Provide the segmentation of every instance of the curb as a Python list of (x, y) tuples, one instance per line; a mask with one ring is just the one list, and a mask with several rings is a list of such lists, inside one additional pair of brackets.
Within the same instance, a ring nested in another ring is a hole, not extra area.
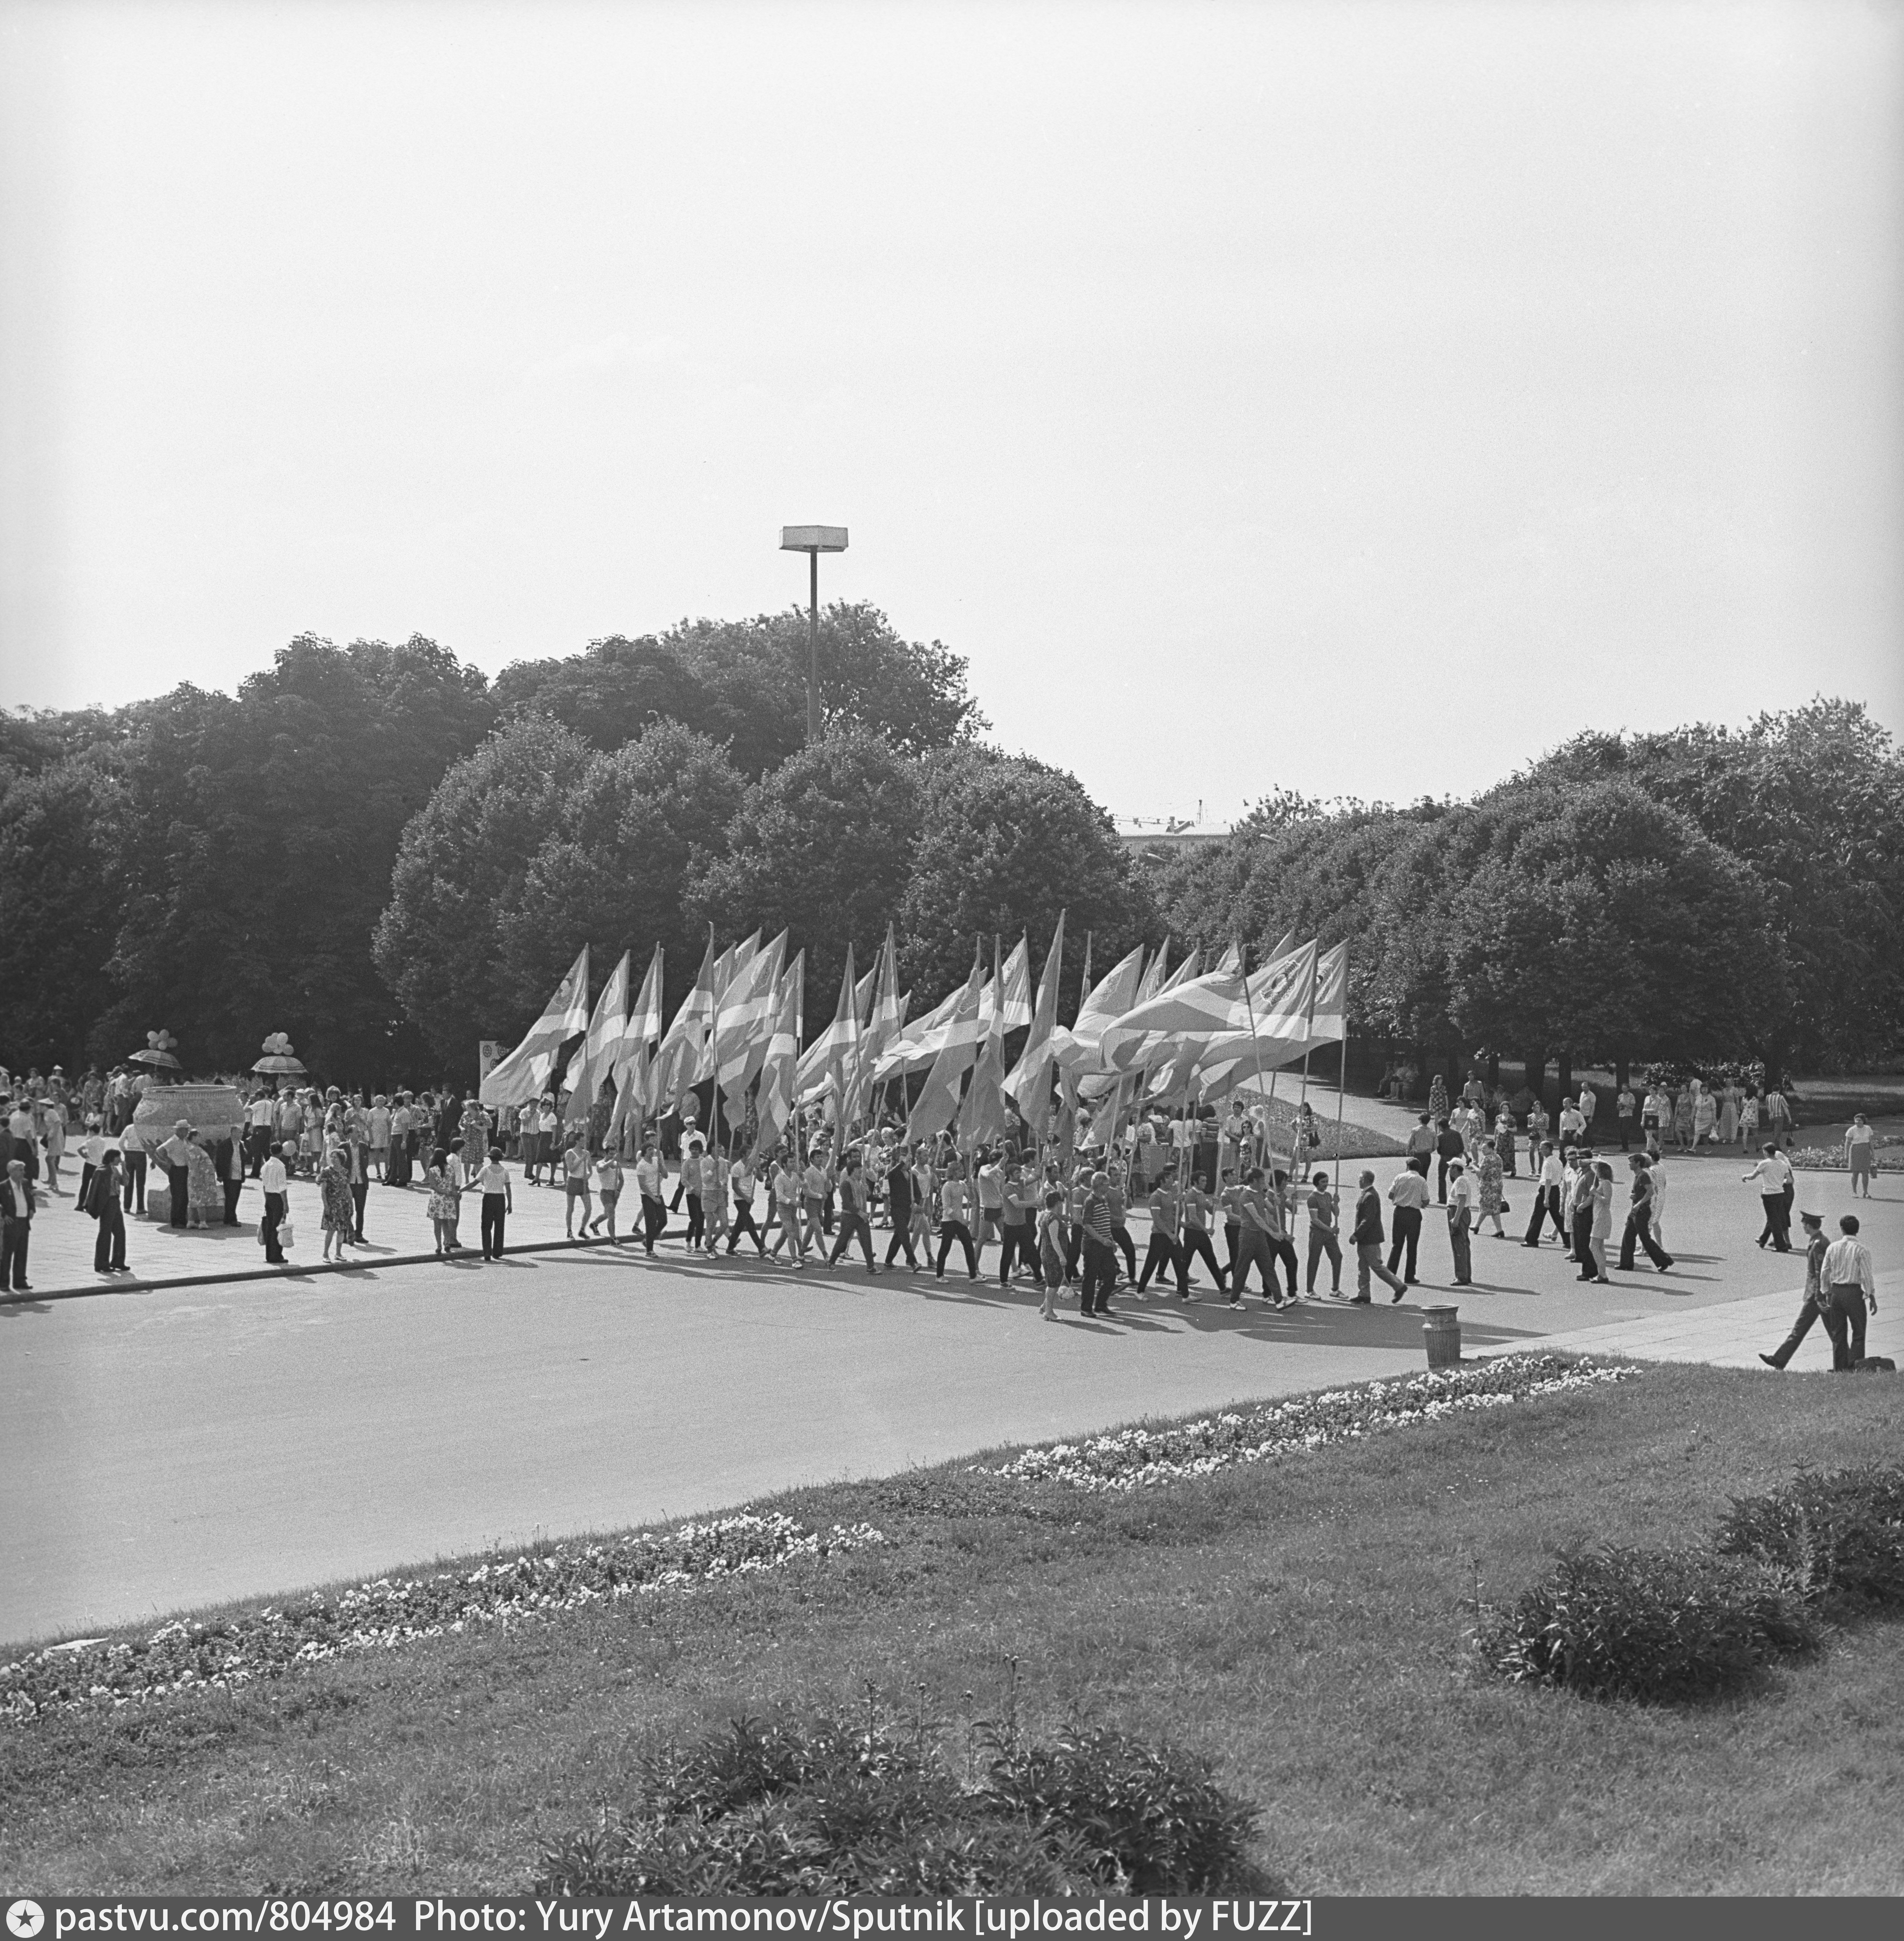
[[(440, 1257), (433, 1252), (429, 1254), (396, 1255), (368, 1260), (268, 1267), (224, 1273), (156, 1279), (114, 1279), (95, 1286), (0, 1294), (0, 1307), (29, 1306), (44, 1302), (81, 1300), (133, 1291), (151, 1291), (257, 1281), (308, 1279), (321, 1275), (360, 1273), (372, 1269), (436, 1262)], [(544, 1243), (528, 1243), (504, 1248), (504, 1256), (628, 1246), (632, 1236), (612, 1240), (605, 1236)]]

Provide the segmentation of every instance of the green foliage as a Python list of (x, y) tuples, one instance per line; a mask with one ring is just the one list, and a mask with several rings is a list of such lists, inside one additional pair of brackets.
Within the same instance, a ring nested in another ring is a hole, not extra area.
[(1772, 1061), (1775, 1070), (1789, 1056), (1817, 1068), (1872, 1059), (1895, 1047), (1904, 1010), (1904, 758), (1861, 704), (1820, 697), (1795, 712), (1763, 715), (1740, 733), (1703, 724), (1647, 736), (1581, 735), (1535, 766), (1532, 778), (1570, 788), (1606, 777), (1626, 779), (1694, 819), (1707, 836), (1751, 867), (1770, 903), (1771, 920), (1789, 967), (1792, 993)]
[(1478, 1639), (1483, 1662), (1497, 1675), (1511, 1681), (1557, 1686), (1586, 1697), (1659, 1703), (1708, 1699), (1751, 1684), (1774, 1660), (1809, 1655), (1820, 1643), (1819, 1628), (1802, 1599), (1783, 1579), (1759, 1564), (1702, 1551), (1653, 1551), (1611, 1546), (1563, 1554), (1548, 1578), (1526, 1591), (1513, 1609), (1493, 1615)]
[(1467, 805), (1423, 803), (1402, 811), (1351, 805), (1330, 812), (1292, 796), (1266, 804), (1232, 842), (1164, 865), (1153, 882), (1164, 922), (1209, 948), (1239, 934), (1262, 951), (1285, 931), (1350, 943), (1350, 1007), (1356, 1026), (1429, 1045), (1484, 1043), (1615, 1057), (1665, 1047), (1716, 1054), (1746, 1046), (1770, 1029), (1785, 987), (1765, 896), (1749, 870), (1707, 838), (1691, 820), (1622, 781), (1569, 789), (1521, 780)]
[(921, 821), (919, 765), (866, 729), (834, 729), (812, 748), (804, 749), (750, 787), (721, 845), (710, 842), (696, 862), (685, 897), (690, 909), (724, 936), (737, 936), (758, 925), (769, 934), (789, 930), (788, 954), (805, 947), (808, 1016), (821, 1016), (837, 990), (849, 942), (860, 973), (868, 970), (902, 900)]
[(591, 945), (598, 983), (623, 949), (663, 943), (675, 983), (691, 980), (701, 957), (698, 928), (682, 911), (691, 857), (721, 848), (744, 786), (721, 747), (675, 722), (663, 722), (612, 754), (602, 753), (545, 716), (515, 719), (448, 774), (405, 834), (375, 943), (377, 961), (393, 989), (446, 1057), (465, 1057), (481, 1036), (510, 1037), (527, 1028), (584, 940)]
[(1100, 1728), (1073, 1728), (1045, 1744), (1019, 1745), (1015, 1732), (987, 1735), (985, 1770), (964, 1784), (951, 1771), (923, 1717), (911, 1725), (824, 1711), (762, 1722), (746, 1719), (648, 1762), (639, 1807), (629, 1814), (605, 1811), (595, 1824), (545, 1847), (539, 1888), (566, 1896), (1039, 1894), (1049, 1896), (1206, 1893), (1253, 1883), (1244, 1852), (1257, 1813), (1213, 1784), (1206, 1762)]
[(690, 983), (700, 964), (705, 939), (700, 919), (687, 907), (699, 870), (724, 853), (727, 828), (741, 805), (745, 784), (723, 749), (703, 734), (665, 720), (611, 754), (595, 754), (563, 792), (525, 870), (519, 894), (496, 910), (496, 935), (508, 1009), (504, 1037), (531, 1021), (583, 941), (590, 943), (598, 986), (624, 949), (637, 952), (632, 972), (638, 984), (654, 943), (663, 946), (669, 987), (678, 995)]
[(920, 830), (899, 912), (902, 975), (932, 1002), (968, 974), (976, 940), (1000, 934), (1009, 943), (1028, 931), (1036, 965), (1062, 911), (1068, 909), (1065, 999), (1075, 1002), (1086, 931), (1095, 931), (1094, 964), (1100, 973), (1142, 938), (1155, 936), (1155, 920), (1146, 888), (1135, 877), (1110, 819), (1071, 775), (1031, 760), (974, 748), (950, 750), (925, 762)]
[(1781, 1573), (1821, 1609), (1838, 1619), (1904, 1606), (1904, 1467), (1874, 1465), (1821, 1473), (1805, 1472), (1774, 1491), (1733, 1500), (1720, 1526), (1716, 1545), (1722, 1554), (1749, 1559)]
[[(497, 678), (495, 696), (506, 714), (545, 713), (605, 751), (619, 748), (660, 720), (675, 719), (727, 745), (733, 764), (748, 778), (759, 778), (805, 746), (805, 694), (809, 650), (807, 614), (797, 607), (742, 622), (685, 621), (663, 634), (598, 640), (579, 656), (513, 665)], [(907, 754), (951, 745), (987, 726), (966, 689), (966, 662), (936, 641), (928, 645), (902, 640), (882, 612), (864, 603), (837, 602), (822, 610), (818, 643), (822, 722), (828, 729), (857, 726), (879, 735)]]
[[(371, 965), (368, 949), (400, 833), (449, 763), (479, 740), (491, 718), (484, 678), (427, 640), (338, 647), (307, 635), (294, 641), (231, 697), (186, 687), (117, 711), (39, 718), (8, 740), (15, 764), (40, 761), (39, 781), (68, 774), (66, 808), (89, 799), (90, 861), (64, 836), (29, 873), (63, 873), (67, 907), (59, 923), (87, 958), (49, 998), (36, 1029), (55, 1035), (66, 1062), (118, 1058), (161, 1021), (175, 1032), (190, 1068), (248, 1067), (267, 1031), (289, 1031), (308, 1063), (320, 1073), (379, 1068), (419, 1049)], [(0, 808), (0, 845), (29, 840), (28, 827), (52, 802), (29, 792)]]
[(8, 779), (0, 769), (0, 980), (9, 993), (5, 1041), (9, 1062), (19, 1070), (63, 1063), (76, 1075), (87, 1033), (115, 995), (106, 969), (119, 926), (114, 858), (124, 835), (125, 793), (109, 766), (68, 754)]

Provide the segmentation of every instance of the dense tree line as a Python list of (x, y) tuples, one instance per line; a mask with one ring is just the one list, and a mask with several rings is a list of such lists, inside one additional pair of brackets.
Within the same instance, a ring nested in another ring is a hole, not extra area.
[(1762, 1059), (1774, 1068), (1842, 1067), (1894, 1053), (1904, 1029), (1904, 762), (1859, 705), (1823, 700), (1735, 732), (1700, 726), (1651, 737), (1582, 736), (1472, 802), (1328, 805), (1284, 794), (1266, 802), (1226, 843), (1153, 862), (1149, 883), (1163, 922), (1205, 943), (1241, 934), (1264, 946), (1287, 928), (1350, 942), (1351, 1026), (1443, 1059), (1485, 1050), (1529, 1062), (1629, 1063), (1648, 1059)]
[[(0, 1035), (0, 1057), (17, 1068), (117, 1059), (164, 1024), (197, 1068), (248, 1065), (268, 1031), (286, 1030), (314, 1071), (366, 1078), (473, 1066), (472, 1025), (504, 1035), (546, 996), (545, 961), (579, 933), (682, 944), (687, 857), (718, 855), (749, 784), (777, 768), (804, 741), (807, 622), (794, 613), (732, 623), (692, 622), (640, 641), (601, 640), (577, 656), (512, 666), (494, 683), (428, 640), (338, 646), (301, 636), (229, 696), (189, 686), (120, 709), (0, 714), (0, 967), (12, 998)], [(906, 643), (875, 608), (837, 604), (822, 616), (820, 683), (828, 723), (876, 735), (904, 753), (958, 745), (985, 726), (966, 691), (965, 662), (941, 645)], [(451, 774), (463, 843), (421, 829), (393, 896), (399, 843)], [(465, 876), (418, 903), (418, 885), (454, 856)], [(500, 732), (502, 743), (473, 774), (456, 769)]]
[(1106, 814), (1066, 772), (985, 746), (963, 661), (938, 643), (908, 643), (871, 607), (835, 606), (823, 618), (823, 737), (804, 745), (805, 619), (797, 613), (598, 641), (576, 656), (513, 665), (492, 683), (434, 643), (294, 641), (231, 697), (188, 686), (120, 710), (0, 714), (0, 970), (12, 995), (0, 1055), (15, 1066), (116, 1059), (163, 1024), (197, 1068), (248, 1065), (268, 1031), (287, 1030), (314, 1071), (343, 1079), (469, 1073), (477, 1039), (519, 1033), (585, 940), (602, 977), (622, 949), (666, 946), (671, 1001), (695, 975), (708, 935), (785, 929), (808, 955), (809, 1018), (829, 1009), (849, 944), (862, 970), (893, 922), (905, 978), (923, 1009), (963, 975), (977, 942), (1028, 933), (1040, 961), (1061, 909), (1070, 913), (1064, 1003), (1076, 1001), (1088, 933), (1100, 970), (1137, 940), (1266, 949), (1286, 931), (1350, 943), (1351, 1028), (1450, 1060), (1483, 1048), (1530, 1063), (1762, 1058), (1774, 1066), (1855, 1064), (1896, 1050), (1904, 1013), (1904, 760), (1860, 706), (1826, 700), (1737, 730), (1578, 738), (1475, 800), (1388, 806), (1272, 796), (1221, 845), (1134, 863)]

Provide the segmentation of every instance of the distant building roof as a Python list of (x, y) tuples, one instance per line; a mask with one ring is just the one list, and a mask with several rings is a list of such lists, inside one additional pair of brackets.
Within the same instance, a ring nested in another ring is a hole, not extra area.
[(1229, 826), (1196, 823), (1173, 818), (1121, 817), (1116, 819), (1119, 839), (1128, 848), (1137, 851), (1184, 849), (1226, 841), (1233, 832)]

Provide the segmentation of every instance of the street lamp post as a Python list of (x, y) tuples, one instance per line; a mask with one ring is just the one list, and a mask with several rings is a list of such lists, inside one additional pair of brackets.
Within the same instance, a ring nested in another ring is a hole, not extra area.
[(813, 525), (784, 527), (781, 532), (780, 549), (807, 552), (810, 560), (810, 650), (807, 685), (807, 737), (809, 745), (818, 740), (820, 731), (818, 665), (818, 558), (822, 552), (842, 552), (847, 549), (847, 530), (843, 527)]

